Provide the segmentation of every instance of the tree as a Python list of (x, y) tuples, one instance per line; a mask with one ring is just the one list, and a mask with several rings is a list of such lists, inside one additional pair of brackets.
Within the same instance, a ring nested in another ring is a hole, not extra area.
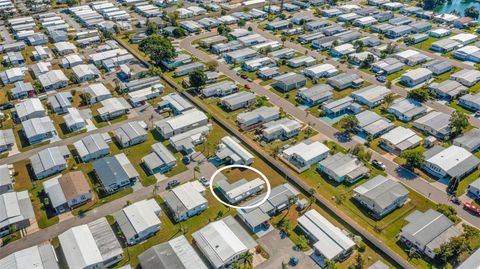
[(361, 60), (360, 67), (361, 68), (370, 68), (371, 64), (375, 61), (375, 57), (371, 54), (369, 53), (366, 58), (362, 61)]
[(364, 45), (363, 41), (359, 40), (356, 40), (353, 44), (356, 49), (357, 54), (358, 53), (362, 51), (363, 51)]
[(217, 32), (221, 35), (226, 35), (232, 31), (229, 27), (222, 24), (217, 27)]
[(393, 93), (388, 95), (387, 95), (384, 100), (384, 101), (386, 105), (386, 107), (389, 107), (392, 102), (394, 101), (395, 97)]
[(450, 123), (449, 125), (451, 129), (451, 133), (453, 137), (454, 137), (460, 134), (470, 125), (468, 119), (468, 118), (465, 113), (458, 111), (454, 111), (451, 116), (450, 119)]
[(425, 157), (424, 157), (423, 153), (417, 150), (411, 149), (413, 150), (407, 150), (403, 151), (400, 155), (401, 158), (405, 159), (405, 166), (412, 169), (421, 167), (423, 165)]
[(236, 24), (240, 27), (242, 27), (246, 25), (246, 23), (245, 19), (240, 19), (238, 23)]
[(152, 191), (153, 196), (157, 196), (156, 195), (160, 189), (160, 185), (157, 183), (155, 183)]
[(147, 72), (146, 71), (147, 76), (160, 76), (162, 75), (162, 71), (161, 68), (157, 67), (152, 65), (153, 66), (150, 66)]
[(206, 75), (203, 70), (198, 70), (189, 74), (189, 81), (190, 85), (196, 89), (198, 89), (205, 85), (206, 83), (207, 78)]
[(149, 35), (158, 34), (159, 30), (159, 27), (157, 23), (153, 21), (147, 20), (147, 25), (146, 34)]
[(475, 6), (471, 6), (471, 7), (466, 8), (464, 12), (465, 16), (466, 16), (470, 17), (474, 19), (478, 19), (479, 15), (480, 17), (480, 13), (479, 11)]
[(349, 134), (353, 133), (356, 127), (359, 123), (358, 119), (353, 115), (348, 115), (340, 120), (340, 126), (344, 129), (347, 134)]
[(175, 28), (172, 32), (173, 36), (176, 38), (181, 38), (186, 36), (187, 34), (186, 30), (185, 30), (182, 28), (176, 27), (178, 28)]
[(472, 251), (468, 241), (464, 236), (458, 236), (451, 238), (448, 242), (444, 243), (438, 248), (434, 250), (436, 260), (439, 260), (444, 263), (448, 262), (454, 266), (458, 264), (460, 257), (467, 252)]
[(218, 62), (216, 61), (210, 61), (206, 63), (207, 70), (210, 71), (214, 71), (216, 70), (218, 66)]
[(468, 240), (472, 239), (477, 238), (480, 236), (480, 231), (474, 227), (467, 224), (463, 224), (462, 226), (464, 231), (463, 236)]
[(252, 30), (253, 32), (253, 28), (250, 26), (246, 29), (251, 32)]
[(66, 4), (70, 7), (77, 5), (78, 5), (79, 1), (77, 0), (66, 0)]
[(241, 255), (241, 257), (245, 265), (250, 266), (248, 267), (252, 266), (253, 258), (253, 254), (249, 251), (246, 252)]
[(282, 45), (283, 47), (284, 45), (284, 44), (287, 39), (287, 37), (282, 35), (281, 37)]
[(422, 0), (422, 5), (423, 9), (427, 10), (431, 10), (435, 8), (435, 7), (443, 4), (444, 2), (445, 4), (445, 0)]
[(201, 171), (200, 166), (196, 165), (193, 170), (194, 174), (194, 176), (192, 177), (196, 178), (196, 173), (200, 173)]
[(421, 88), (415, 88), (417, 89), (410, 90), (407, 95), (408, 98), (411, 98), (419, 102), (423, 102), (427, 101), (430, 97), (430, 95), (427, 89)]
[(301, 250), (305, 250), (309, 248), (308, 247), (309, 241), (305, 235), (302, 235), (298, 237), (297, 245)]
[(281, 231), (288, 236), (290, 233), (291, 227), (292, 229), (291, 224), (289, 220), (285, 218), (284, 218), (279, 221), (278, 226)]
[(358, 254), (356, 258), (356, 262), (355, 267), (357, 269), (362, 269), (365, 263), (365, 261), (364, 257), (360, 254)]
[(453, 222), (458, 222), (459, 220), (458, 216), (457, 218), (457, 213), (456, 209), (449, 205), (445, 204), (438, 204), (436, 210), (437, 211), (441, 213), (451, 220)]
[(325, 259), (325, 264), (323, 268), (324, 269), (336, 269), (337, 267), (335, 262), (331, 260), (327, 259)]
[(156, 34), (149, 36), (141, 41), (139, 45), (139, 49), (148, 55), (152, 61), (154, 61), (156, 65), (160, 65), (163, 60), (170, 60), (176, 57), (177, 53), (175, 47), (172, 45), (170, 40), (162, 36)]

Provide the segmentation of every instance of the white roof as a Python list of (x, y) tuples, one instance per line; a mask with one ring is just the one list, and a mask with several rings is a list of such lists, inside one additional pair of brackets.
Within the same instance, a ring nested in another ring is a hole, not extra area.
[(466, 33), (462, 33), (448, 38), (450, 39), (458, 41), (462, 43), (477, 39), (477, 36), (474, 34)]
[(394, 145), (398, 145), (404, 142), (410, 142), (411, 146), (421, 141), (421, 137), (418, 136), (415, 132), (410, 129), (405, 128), (401, 126), (399, 126), (382, 135), (380, 138), (388, 141)]
[(103, 261), (102, 256), (93, 236), (88, 226), (86, 225), (81, 225), (72, 228), (63, 233), (58, 236), (63, 252), (69, 268), (84, 268), (92, 265), (101, 263)]
[(227, 196), (231, 198), (233, 200), (239, 200), (237, 197), (241, 196), (246, 193), (248, 194), (251, 191), (256, 189), (265, 184), (265, 183), (262, 179), (258, 178), (255, 179), (250, 181), (249, 181), (226, 192)]
[(448, 171), (458, 165), (463, 161), (468, 158), (472, 155), (469, 151), (463, 148), (458, 146), (453, 145), (444, 149), (438, 153), (426, 160), (430, 163), (434, 164), (441, 168), (445, 171)]
[(311, 72), (316, 74), (329, 71), (330, 70), (336, 70), (336, 69), (333, 65), (329, 64), (319, 64), (314, 66), (306, 68), (305, 68), (304, 72)]
[(295, 154), (296, 155), (300, 157), (305, 161), (307, 162), (329, 151), (328, 147), (322, 143), (318, 141), (316, 141), (309, 144), (305, 143), (306, 142), (301, 142), (283, 151), (284, 154), (290, 156)]
[(23, 100), (19, 103), (15, 104), (15, 108), (19, 118), (25, 117), (27, 117), (31, 114), (37, 112), (44, 112), (45, 110), (39, 98), (29, 98)]
[(122, 209), (125, 215), (134, 229), (137, 233), (137, 234), (142, 232), (153, 226), (162, 224), (157, 214), (160, 213), (160, 208), (154, 199), (148, 200), (143, 200), (130, 205)]
[(332, 259), (343, 252), (348, 250), (356, 244), (337, 227), (332, 224), (315, 210), (313, 208), (298, 219), (298, 223), (308, 231), (316, 240), (314, 244), (315, 249), (321, 253), (326, 259)]
[(172, 190), (172, 191), (183, 205), (188, 209), (186, 210), (190, 210), (199, 206), (208, 202), (207, 201), (201, 194), (198, 188), (198, 184), (194, 183), (196, 182), (198, 183), (198, 181), (193, 181), (195, 182), (188, 182), (177, 187)]

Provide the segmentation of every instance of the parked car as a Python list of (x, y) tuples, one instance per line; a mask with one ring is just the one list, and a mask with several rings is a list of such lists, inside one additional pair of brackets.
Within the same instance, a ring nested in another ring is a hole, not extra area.
[(249, 77), (245, 74), (241, 74), (240, 76), (242, 79), (246, 79)]
[(170, 189), (171, 189), (181, 184), (180, 183), (178, 180), (172, 180), (167, 183), (167, 188)]
[(480, 216), (480, 208), (479, 208), (476, 206), (468, 202), (466, 202), (465, 204), (464, 202), (464, 207), (463, 207), (465, 210), (470, 212), (474, 214), (475, 215)]
[(187, 156), (186, 156), (182, 158), (182, 162), (187, 165), (191, 163), (191, 159)]
[(372, 163), (372, 165), (380, 170), (384, 171), (386, 168), (386, 167), (382, 162), (377, 160), (373, 160)]
[(244, 85), (246, 89), (251, 89), (251, 88), (250, 84), (246, 84)]
[(474, 117), (479, 118), (480, 116), (480, 111), (476, 111), (478, 112), (475, 112)]
[(202, 176), (199, 180), (199, 181), (203, 186), (208, 187), (210, 183), (210, 181), (204, 176)]

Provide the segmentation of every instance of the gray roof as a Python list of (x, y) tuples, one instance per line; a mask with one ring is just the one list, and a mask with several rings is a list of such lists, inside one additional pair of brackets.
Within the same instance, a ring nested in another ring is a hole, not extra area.
[(364, 131), (372, 135), (376, 135), (394, 127), (394, 125), (391, 121), (384, 118), (374, 112), (367, 110), (364, 111), (356, 115), (357, 118), (359, 122), (358, 126)]
[(480, 266), (480, 249), (477, 249), (474, 253), (469, 256), (466, 260), (457, 267), (457, 269), (468, 269), (479, 268)]
[(361, 77), (354, 73), (343, 73), (338, 75), (337, 75), (328, 79), (327, 81), (329, 84), (334, 83), (332, 84), (344, 85), (349, 84)]
[(55, 132), (56, 130), (51, 119), (47, 116), (40, 118), (35, 118), (27, 120), (22, 122), (22, 126), (27, 139), (30, 139), (40, 134), (45, 134), (51, 132)]
[(189, 109), (193, 107), (191, 103), (190, 103), (186, 100), (180, 95), (176, 93), (171, 93), (167, 95), (162, 97), (162, 102), (165, 102), (169, 104), (169, 106), (173, 107), (174, 110), (181, 112)]
[(33, 87), (31, 83), (26, 83), (22, 81), (19, 81), (15, 82), (15, 87), (12, 89), (11, 90), (12, 95), (13, 95), (25, 94), (31, 91), (33, 91)]
[(413, 99), (400, 97), (402, 98), (395, 99), (392, 103), (388, 109), (389, 110), (395, 111), (405, 116), (413, 118), (417, 115), (424, 113), (427, 111), (427, 107), (421, 103)]
[[(453, 97), (467, 90), (468, 88), (456, 81), (452, 80), (446, 80), (440, 83), (433, 83), (429, 85), (429, 88), (439, 92), (440, 93), (448, 95)], [(460, 97), (463, 98), (465, 97)]]
[(109, 186), (114, 184), (118, 184), (122, 181), (125, 181), (130, 179), (127, 173), (118, 160), (115, 156), (108, 156), (93, 162), (93, 166), (96, 173), (98, 177), (104, 186)]
[(35, 217), (35, 216), (28, 191), (23, 191), (21, 192), (8, 192), (0, 195), (0, 229), (24, 220), (27, 220)]
[(234, 105), (240, 104), (247, 101), (252, 100), (256, 98), (256, 94), (251, 92), (244, 91), (240, 91), (240, 92), (235, 93), (225, 97), (221, 98), (221, 102), (231, 106), (236, 106)]
[(469, 153), (466, 149), (453, 145), (447, 148), (444, 148), (438, 145), (437, 145), (424, 152), (425, 161), (432, 163), (444, 170), (451, 177), (455, 177), (463, 175), (467, 172), (478, 166), (480, 164), (480, 160), (476, 156)]
[(108, 150), (109, 150), (109, 146), (108, 145), (101, 134), (93, 134), (83, 138), (79, 141), (75, 142), (74, 145), (79, 156), (83, 156), (107, 149)]
[(378, 175), (361, 185), (355, 188), (354, 191), (358, 195), (362, 196), (366, 198), (374, 204), (375, 210), (380, 211), (384, 210), (393, 204), (396, 200), (400, 198), (408, 195), (409, 191), (398, 182), (388, 179), (382, 175)]
[(442, 112), (440, 112), (434, 111), (416, 120), (415, 123), (422, 124), (426, 126), (428, 126), (436, 131), (445, 135), (447, 135), (450, 131), (450, 115), (447, 114)]
[(103, 259), (105, 261), (121, 254), (123, 254), (123, 250), (120, 244), (111, 227), (106, 218), (101, 218), (87, 224)]
[(64, 156), (66, 150), (59, 147), (51, 147), (40, 151), (36, 154), (30, 157), (31, 165), (36, 175), (55, 167), (59, 165), (65, 165), (66, 167), (66, 162)]
[(0, 268), (5, 269), (16, 269), (35, 268), (54, 269), (58, 269), (59, 267), (57, 260), (57, 257), (51, 244), (49, 243), (44, 243), (44, 244), (36, 246), (31, 247), (17, 251), (7, 256), (0, 260)]
[(139, 137), (145, 136), (148, 134), (145, 130), (141, 125), (139, 121), (132, 121), (121, 126), (113, 132), (115, 132), (116, 139), (117, 139), (124, 143), (135, 139)]
[(272, 118), (279, 114), (279, 109), (274, 107), (272, 107), (262, 106), (251, 111), (239, 113), (237, 116), (237, 121), (241, 123), (245, 123), (255, 119), (259, 119), (259, 121), (263, 121), (263, 119)]
[(15, 142), (15, 137), (12, 129), (7, 129), (3, 130), (0, 130), (0, 146), (4, 146), (13, 145)]
[(350, 154), (345, 154), (340, 152), (328, 157), (320, 162), (320, 165), (326, 168), (331, 171), (337, 176), (342, 177), (346, 176), (353, 179), (363, 174), (368, 173), (369, 169), (360, 161), (354, 156)]
[(72, 105), (70, 101), (70, 100), (72, 97), (71, 93), (69, 91), (65, 91), (65, 92), (56, 93), (48, 98), (50, 105), (54, 110), (59, 109), (65, 109), (71, 107)]
[(296, 73), (288, 73), (288, 74), (280, 76), (276, 78), (275, 77), (276, 83), (282, 83), (286, 85), (289, 85), (298, 83), (302, 81), (306, 81), (306, 79), (303, 75)]
[(333, 89), (330, 85), (324, 84), (318, 84), (308, 88), (303, 88), (298, 91), (298, 95), (313, 102), (315, 102), (318, 100), (322, 100), (327, 97), (332, 96), (333, 96)]
[(192, 268), (199, 269), (207, 269), (207, 267), (199, 255), (186, 239), (184, 234), (169, 241), (154, 246), (145, 251), (138, 256), (138, 259), (142, 269), (188, 269)]
[(459, 145), (465, 148), (470, 151), (478, 149), (480, 146), (480, 129), (474, 128), (461, 136), (454, 139), (454, 144)]
[(141, 159), (145, 162), (145, 163), (150, 169), (154, 169), (166, 165), (170, 165), (176, 163), (176, 159), (174, 155), (160, 142), (159, 142), (152, 145), (152, 152)]
[[(404, 219), (410, 223), (402, 228), (402, 233), (410, 234), (418, 242), (425, 247), (427, 245), (448, 230), (451, 230), (458, 235), (461, 233), (453, 226), (455, 224), (444, 215), (432, 209), (430, 209), (425, 212), (421, 212), (417, 210)], [(440, 243), (445, 243), (448, 239)]]
[(10, 170), (6, 164), (2, 165), (0, 165), (0, 186), (9, 185), (13, 184), (12, 183), (12, 177), (10, 174)]

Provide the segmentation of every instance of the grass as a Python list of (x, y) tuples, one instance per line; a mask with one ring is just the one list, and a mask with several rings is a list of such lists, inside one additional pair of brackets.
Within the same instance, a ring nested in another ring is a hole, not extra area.
[(413, 47), (423, 50), (428, 51), (430, 51), (431, 44), (434, 42), (439, 40), (438, 38), (430, 37), (428, 39), (419, 43), (413, 45)]
[(46, 145), (50, 143), (50, 141), (48, 140), (43, 141), (39, 143), (33, 144), (28, 144), (28, 141), (24, 134), (23, 129), (21, 124), (14, 126), (13, 132), (15, 133), (16, 144), (18, 147), (19, 151), (23, 152), (28, 151), (32, 149)]

